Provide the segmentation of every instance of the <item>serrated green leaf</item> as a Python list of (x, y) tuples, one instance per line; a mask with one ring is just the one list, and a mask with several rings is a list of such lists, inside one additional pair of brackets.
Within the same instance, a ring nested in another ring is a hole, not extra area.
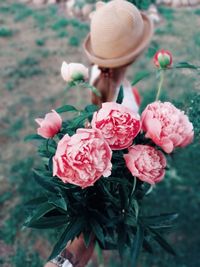
[(78, 220), (77, 218), (72, 220), (71, 221), (67, 226), (64, 231), (61, 235), (58, 241), (55, 245), (51, 254), (49, 258), (49, 260), (51, 260), (57, 256), (59, 255), (59, 254), (65, 247), (70, 240), (72, 240), (82, 232), (83, 232), (85, 224), (85, 222), (83, 218), (79, 218)]
[(41, 140), (39, 141), (44, 140), (45, 140), (45, 138), (37, 134), (29, 134), (31, 135), (27, 135), (24, 139), (25, 143), (26, 142), (34, 140)]
[(124, 94), (124, 90), (122, 85), (121, 84), (120, 88), (117, 98), (116, 103), (121, 104), (123, 102)]
[(79, 112), (79, 110), (77, 110), (74, 106), (70, 105), (65, 105), (56, 109), (56, 112), (60, 113), (69, 112)]
[(143, 244), (144, 236), (144, 231), (143, 227), (139, 224), (138, 223), (136, 233), (133, 244), (131, 250), (131, 265), (132, 267), (136, 267), (137, 265), (139, 255)]

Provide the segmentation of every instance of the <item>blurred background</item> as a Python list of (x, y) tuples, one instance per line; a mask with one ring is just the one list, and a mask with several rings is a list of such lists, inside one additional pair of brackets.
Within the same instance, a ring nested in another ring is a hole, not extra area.
[[(71, 104), (81, 108), (90, 102), (89, 90), (79, 89), (68, 90), (60, 75), (60, 68), (62, 61), (73, 62), (80, 62), (89, 65), (82, 50), (82, 42), (89, 30), (89, 22), (88, 15), (94, 8), (95, 1), (91, 0), (64, 1), (26, 0), (17, 1), (11, 0), (0, 0), (0, 148), (0, 161), (1, 165), (0, 182), (0, 266), (34, 267), (43, 266), (57, 237), (57, 232), (50, 230), (37, 230), (23, 229), (22, 225), (26, 215), (24, 203), (40, 193), (40, 189), (33, 180), (31, 169), (40, 164), (34, 145), (24, 142), (24, 137), (28, 134), (35, 133), (37, 127), (34, 121), (35, 117), (41, 117), (50, 110), (64, 104)], [(194, 124), (196, 136), (194, 143), (185, 149), (178, 150), (173, 154), (165, 180), (159, 184), (144, 204), (147, 215), (178, 211), (180, 215), (175, 228), (168, 236), (168, 240), (172, 243), (179, 256), (175, 258), (166, 254), (156, 243), (153, 255), (141, 254), (139, 267), (200, 267), (200, 156), (199, 135), (200, 121), (200, 76), (198, 71), (185, 69), (183, 70), (169, 71), (166, 78), (162, 98), (172, 102), (187, 112)], [(142, 0), (133, 1), (140, 9), (144, 9), (152, 18), (155, 24), (155, 34), (151, 44), (144, 54), (133, 64), (129, 72), (129, 79), (133, 80), (153, 68), (152, 57), (160, 47), (172, 51), (174, 62), (187, 61), (193, 64), (200, 65), (200, 4), (198, 0), (166, 0), (160, 1)], [(149, 102), (155, 99), (157, 84), (156, 78), (152, 76), (136, 85), (142, 97), (142, 108)], [(121, 265), (111, 257), (104, 266), (116, 267)]]

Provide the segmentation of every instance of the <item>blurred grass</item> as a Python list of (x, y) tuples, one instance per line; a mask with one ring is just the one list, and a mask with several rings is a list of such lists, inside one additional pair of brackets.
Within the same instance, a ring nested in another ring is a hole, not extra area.
[[(84, 37), (88, 31), (88, 24), (59, 15), (55, 6), (36, 9), (10, 0), (4, 1), (0, 0), (1, 29), (7, 29), (7, 35), (0, 39), (0, 87), (2, 112), (1, 117), (0, 143), (2, 152), (0, 156), (1, 167), (0, 184), (0, 203), (2, 207), (0, 213), (1, 227), (0, 234), (1, 238), (0, 263), (3, 267), (7, 266), (28, 267), (42, 266), (56, 237), (57, 233), (53, 231), (33, 231), (26, 229), (22, 230), (22, 225), (26, 212), (23, 207), (24, 203), (39, 194), (40, 188), (34, 183), (32, 175), (32, 168), (39, 165), (39, 159), (35, 157), (36, 149), (32, 144), (24, 144), (23, 139), (26, 134), (35, 132), (34, 118), (41, 116), (51, 109), (65, 103), (77, 105), (77, 94), (79, 94), (79, 104), (83, 106), (89, 101), (88, 91), (63, 91), (65, 85), (61, 79), (59, 70), (63, 60), (85, 63), (85, 57), (82, 53), (81, 46)], [(198, 190), (200, 183), (199, 175), (200, 171), (200, 159), (199, 138), (191, 146), (182, 150), (177, 150), (170, 162), (171, 169), (163, 183), (159, 184), (144, 204), (146, 214), (177, 211), (180, 215), (176, 229), (169, 238), (178, 252), (179, 258), (172, 258), (155, 245), (155, 252), (153, 256), (141, 255), (141, 267), (196, 267), (200, 266), (198, 251), (200, 244), (199, 234), (200, 230), (199, 221), (200, 217), (199, 213), (200, 195)], [(185, 9), (175, 11), (171, 9), (161, 7), (160, 11), (165, 20), (163, 24), (156, 29), (154, 38), (149, 48), (132, 67), (129, 72), (130, 80), (139, 71), (152, 68), (152, 58), (157, 49), (161, 48), (170, 49), (174, 56), (174, 61), (188, 61), (198, 65), (200, 61), (199, 29), (200, 25), (200, 9)], [(199, 74), (186, 70), (179, 70), (167, 73), (162, 98), (171, 101), (188, 112), (197, 130), (199, 123), (199, 97), (193, 92), (199, 92), (200, 87)], [(143, 98), (142, 107), (155, 98), (157, 83), (156, 78), (152, 76), (137, 85)], [(113, 255), (110, 266), (120, 266)], [(196, 130), (197, 138), (200, 133)]]

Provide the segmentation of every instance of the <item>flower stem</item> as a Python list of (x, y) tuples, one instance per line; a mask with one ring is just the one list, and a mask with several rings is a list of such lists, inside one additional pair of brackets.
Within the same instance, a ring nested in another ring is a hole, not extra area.
[(156, 97), (156, 101), (158, 101), (162, 90), (162, 86), (164, 81), (164, 70), (161, 69), (160, 71), (161, 71), (160, 75), (160, 79), (159, 83)]

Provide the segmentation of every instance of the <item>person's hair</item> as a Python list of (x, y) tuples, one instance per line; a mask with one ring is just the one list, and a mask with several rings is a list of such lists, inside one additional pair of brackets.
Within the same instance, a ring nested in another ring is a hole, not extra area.
[(101, 72), (100, 74), (95, 81), (94, 80), (93, 86), (96, 87), (101, 94), (101, 97), (99, 97), (95, 94), (93, 92), (92, 97), (92, 103), (98, 105), (99, 105), (104, 102), (107, 102), (112, 101), (115, 94), (116, 89), (120, 86), (122, 81), (123, 81), (125, 74), (125, 73), (127, 66), (121, 66), (123, 67), (113, 68), (99, 68)]

